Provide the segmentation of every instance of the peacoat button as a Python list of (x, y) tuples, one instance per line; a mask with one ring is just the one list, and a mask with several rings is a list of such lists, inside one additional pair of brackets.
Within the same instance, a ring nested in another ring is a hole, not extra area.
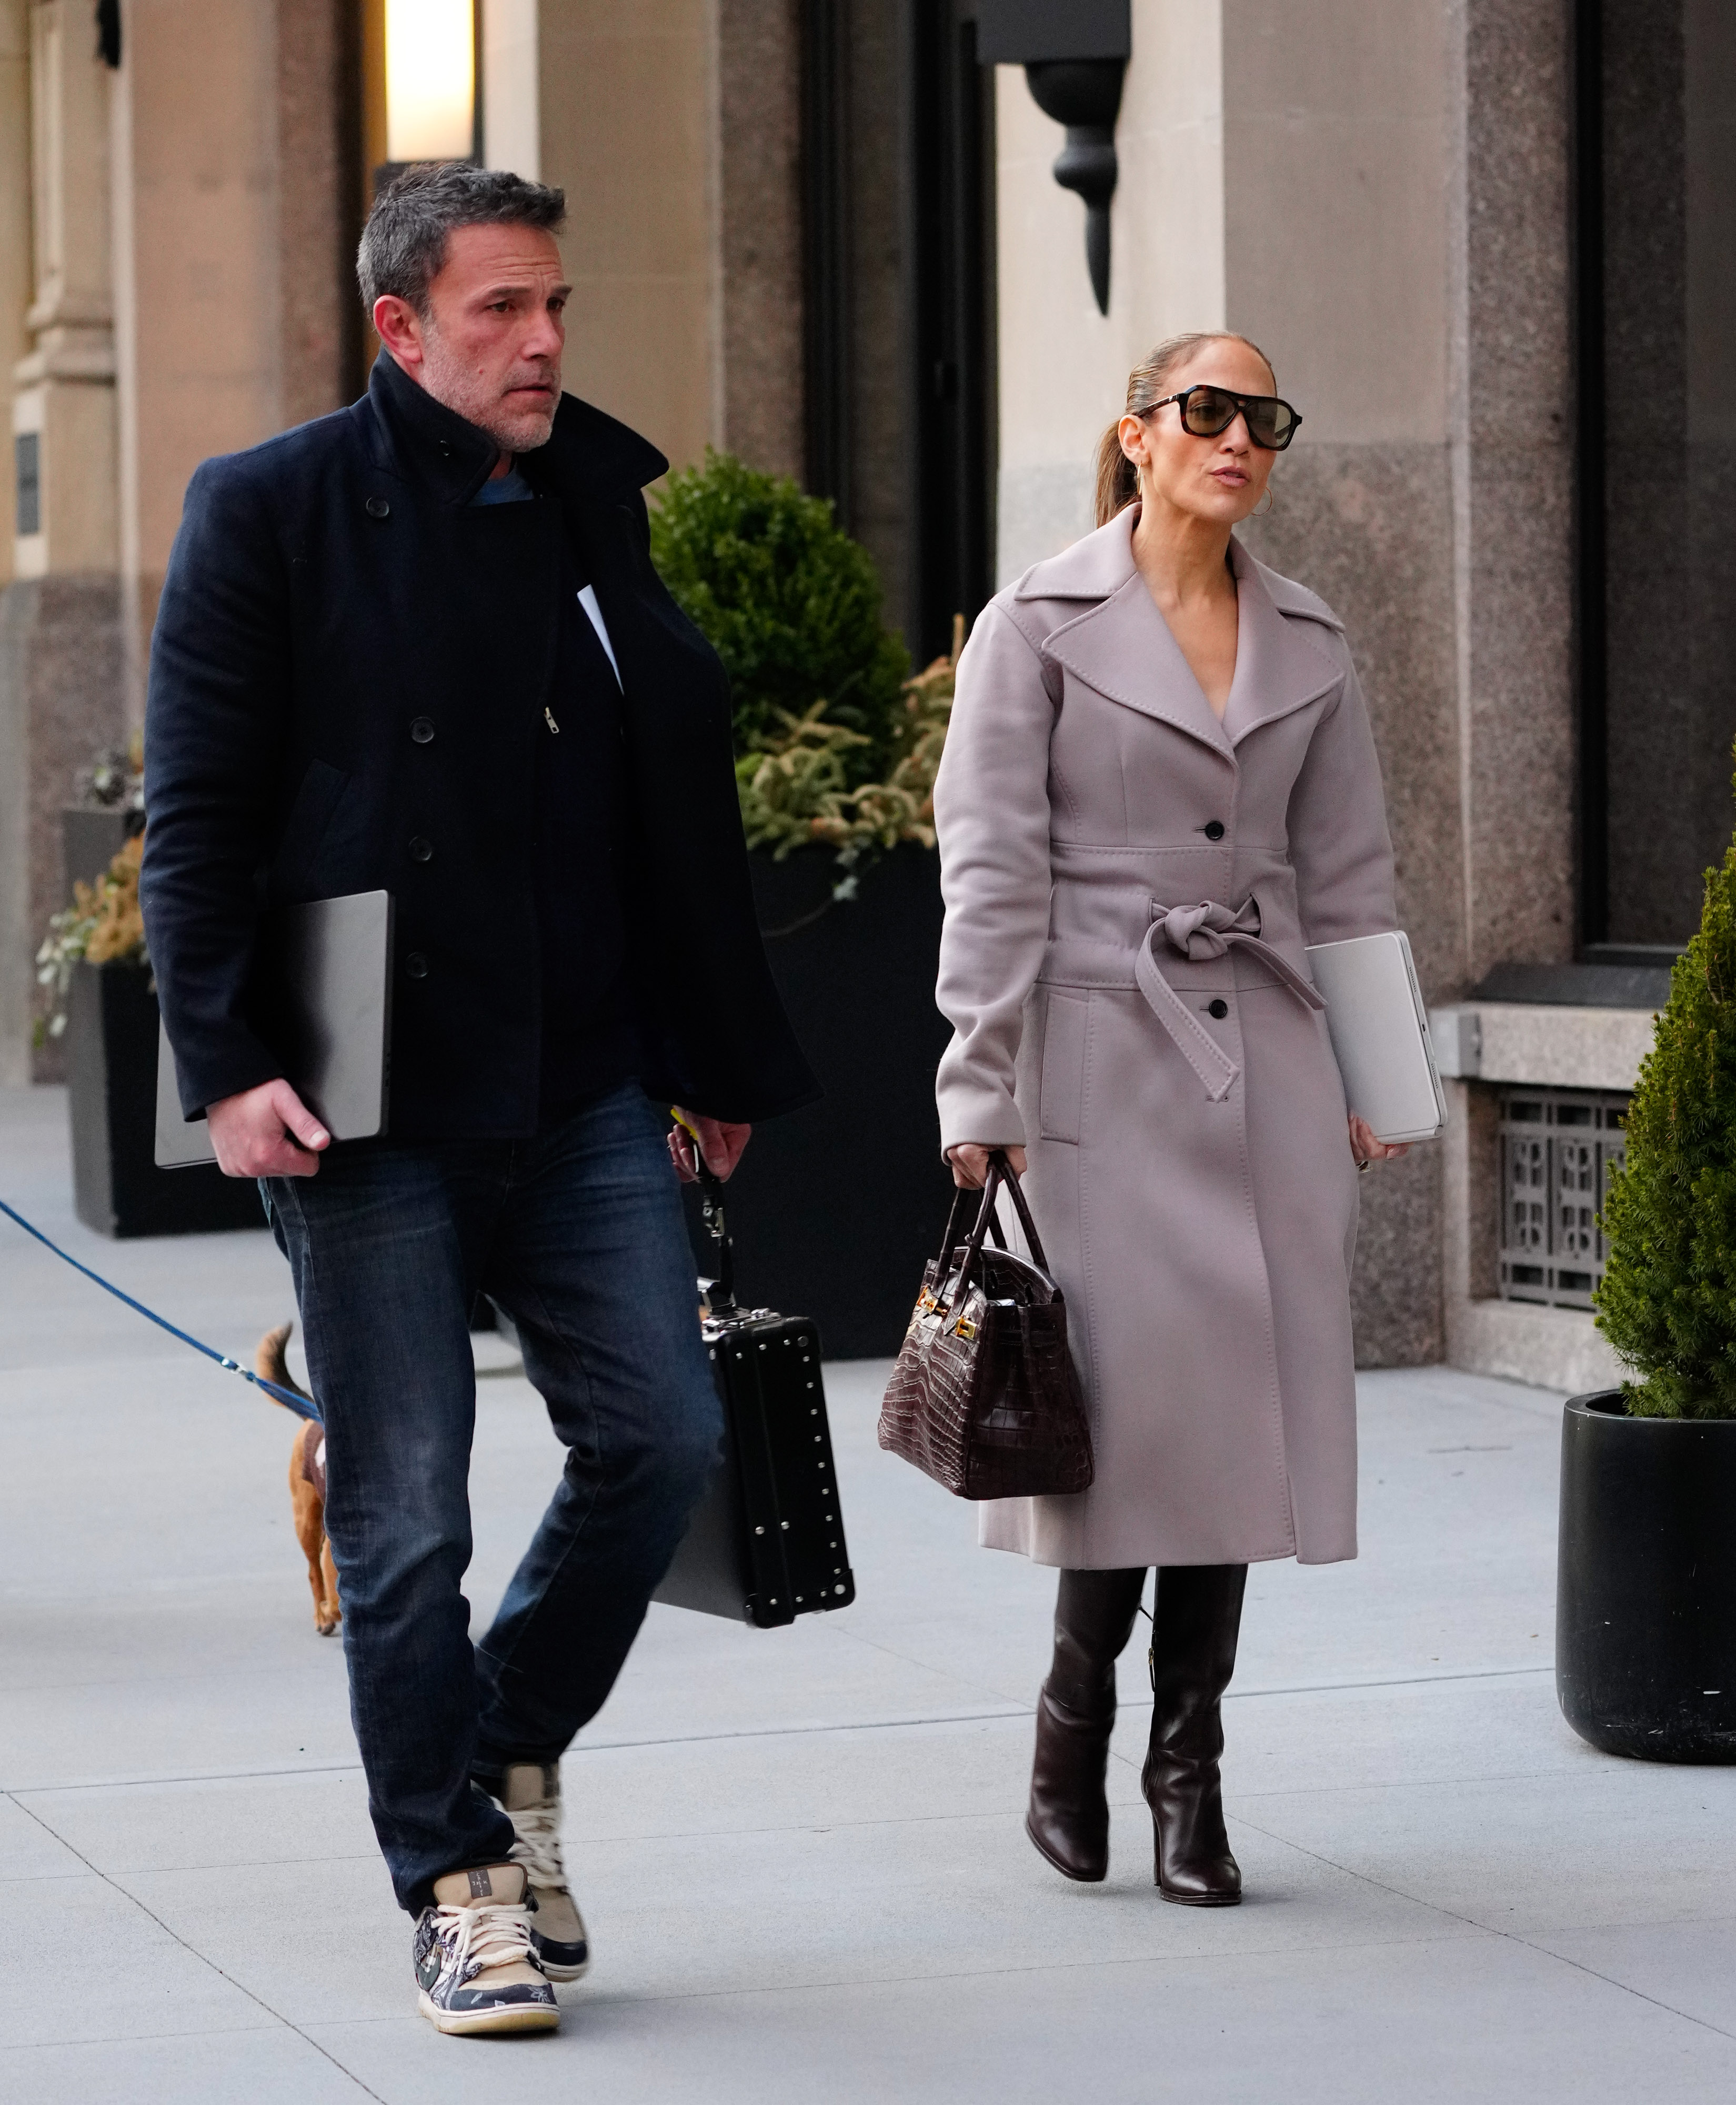
[(417, 836), (412, 838), (408, 843), (408, 851), (413, 858), (420, 862), (426, 863), (431, 859), (433, 853), (432, 844), (425, 838)]
[(1220, 1020), (1225, 1018), (1229, 1012), (1228, 1003), (1221, 999), (1213, 999), (1207, 1006), (1207, 1012), (1213, 1018)]
[(1215, 842), (1223, 838), (1226, 829), (1221, 821), (1214, 820), (1206, 824), (1203, 830), (1207, 838)]
[(365, 502), (364, 509), (369, 516), (377, 520), (382, 520), (389, 516), (390, 508), (389, 502), (385, 498), (376, 495), (369, 497)]
[(434, 725), (426, 717), (419, 717), (413, 720), (410, 728), (410, 734), (413, 741), (420, 744), (426, 744), (433, 740), (435, 735)]
[(404, 968), (407, 976), (414, 980), (422, 980), (428, 975), (428, 963), (426, 956), (420, 952), (412, 952), (406, 957)]

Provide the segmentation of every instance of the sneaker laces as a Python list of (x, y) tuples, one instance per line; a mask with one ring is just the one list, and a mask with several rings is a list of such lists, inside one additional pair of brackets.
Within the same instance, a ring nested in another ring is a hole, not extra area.
[(461, 1982), (484, 1969), (516, 1964), (537, 1964), (530, 1935), (531, 1909), (524, 1904), (501, 1902), (485, 1905), (441, 1906), (436, 1909), (436, 1925), (444, 1942), (449, 1942), (452, 1964)]
[(564, 1893), (569, 1890), (561, 1856), (559, 1802), (556, 1801), (514, 1810), (510, 1813), (517, 1839), (509, 1852), (510, 1860), (524, 1866), (529, 1883)]

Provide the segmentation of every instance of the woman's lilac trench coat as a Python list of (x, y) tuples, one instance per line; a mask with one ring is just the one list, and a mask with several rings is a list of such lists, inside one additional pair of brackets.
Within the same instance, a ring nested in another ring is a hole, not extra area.
[(1069, 1334), (1091, 1408), (1096, 1479), (1086, 1494), (985, 1504), (982, 1541), (1070, 1569), (1347, 1558), (1355, 1555), (1356, 1439), (1349, 1285), (1358, 1214), (1358, 1176), (1347, 1141), (1345, 1095), (1303, 947), (1394, 927), (1393, 867), (1378, 760), (1341, 623), (1319, 598), (1231, 546), (1238, 596), (1238, 663), (1223, 721), (1217, 720), (1131, 560), (1135, 508), (1029, 573), (984, 610), (960, 662), (952, 723), (935, 794), (945, 909), (937, 999), (956, 1030), (937, 1081), (943, 1140), (1028, 1146), (1027, 1196), (1069, 1309)]

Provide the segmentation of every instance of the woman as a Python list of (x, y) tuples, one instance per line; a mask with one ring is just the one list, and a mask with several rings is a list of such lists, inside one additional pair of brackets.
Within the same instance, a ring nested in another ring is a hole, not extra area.
[(1234, 539), (1298, 422), (1262, 353), (1241, 337), (1211, 333), (1163, 343), (1130, 377), (1127, 410), (1099, 448), (1096, 532), (1029, 573), (984, 610), (960, 662), (952, 725), (935, 796), (946, 912), (937, 998), (956, 1030), (937, 1082), (944, 1148), (960, 1185), (980, 1186), (995, 1146), (1019, 1169), (1070, 1314), (1070, 1334), (1091, 1410), (1096, 1478), (1087, 1493), (985, 1505), (982, 1540), (1061, 1568), (1053, 1663), (1040, 1696), (1028, 1832), (1065, 1876), (1100, 1880), (1107, 1869), (1106, 1771), (1116, 1670), (1154, 1566), (1154, 1723), (1142, 1785), (1155, 1822), (1157, 1884), (1167, 1901), (1225, 1906), (1241, 1897), (1221, 1806), (1221, 1700), (1233, 1669), (1247, 1563), (1266, 1558), (1325, 1562), (1355, 1555), (1355, 1423), (1349, 1289), (1361, 1169), (1393, 1155), (1346, 1106), (1303, 946), (1394, 927), (1393, 865), (1377, 758), (1341, 623), (1313, 593), (1264, 568)]

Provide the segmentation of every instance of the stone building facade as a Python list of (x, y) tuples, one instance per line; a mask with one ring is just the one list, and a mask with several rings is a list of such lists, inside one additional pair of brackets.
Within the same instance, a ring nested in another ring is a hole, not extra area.
[[(891, 615), (922, 658), (992, 590), (1090, 525), (1091, 455), (1137, 357), (1171, 331), (1228, 325), (1262, 343), (1306, 420), (1250, 543), (1344, 616), (1374, 713), (1399, 851), (1401, 909), (1438, 1026), (1455, 1115), (1448, 1139), (1368, 1182), (1358, 1291), (1359, 1352), (1369, 1364), (1436, 1361), (1581, 1385), (1609, 1371), (1578, 1285), (1595, 1260), (1584, 1182), (1609, 1152), (1668, 960), (1694, 924), (1699, 872), (1722, 848), (1736, 704), (1728, 503), (1736, 462), (1727, 204), (1736, 199), (1736, 27), (1718, 0), (481, 0), (474, 31), (475, 150), (569, 191), (569, 385), (645, 431), (679, 463), (716, 445), (829, 495), (879, 563)], [(28, 1074), (29, 952), (60, 887), (54, 817), (78, 762), (139, 716), (143, 652), (185, 480), (199, 460), (334, 406), (360, 389), (368, 346), (350, 272), (355, 231), (388, 142), (391, 0), (0, 0), (0, 404), (11, 421), (16, 494), (0, 530), (0, 1075)], [(1020, 64), (983, 65), (984, 51), (1064, 57), (1093, 35), (1120, 65), (1105, 306), (1087, 275), (1081, 203), (1051, 172), (1064, 136)], [(1534, 1102), (1552, 1137), (1527, 1154), (1515, 1139)], [(1543, 1211), (1525, 1228), (1522, 1171)]]

